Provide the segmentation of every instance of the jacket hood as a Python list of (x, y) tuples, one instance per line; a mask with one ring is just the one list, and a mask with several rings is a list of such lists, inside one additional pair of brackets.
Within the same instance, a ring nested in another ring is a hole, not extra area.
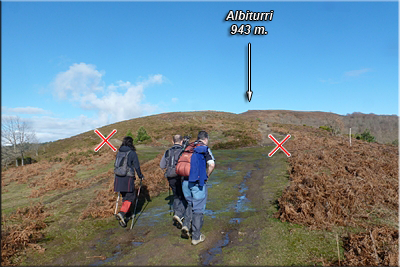
[(118, 150), (121, 152), (127, 152), (132, 149), (127, 146), (123, 146)]
[(194, 151), (198, 153), (204, 154), (208, 151), (208, 147), (206, 146), (199, 146), (195, 148)]

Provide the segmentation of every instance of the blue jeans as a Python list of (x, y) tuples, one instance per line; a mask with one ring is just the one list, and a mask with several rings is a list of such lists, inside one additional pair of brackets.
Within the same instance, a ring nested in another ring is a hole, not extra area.
[(199, 240), (201, 232), (200, 231), (202, 227), (203, 223), (203, 217), (205, 210), (207, 198), (208, 193), (206, 184), (203, 186), (199, 186), (198, 182), (191, 182), (184, 180), (182, 185), (182, 189), (185, 197), (188, 204), (185, 214), (185, 219), (183, 225), (188, 227), (190, 230), (190, 222), (192, 222), (192, 239)]

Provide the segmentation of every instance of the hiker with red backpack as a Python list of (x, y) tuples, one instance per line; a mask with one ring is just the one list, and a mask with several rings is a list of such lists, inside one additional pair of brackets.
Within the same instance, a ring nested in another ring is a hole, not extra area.
[(173, 138), (173, 146), (165, 152), (160, 162), (160, 169), (166, 169), (165, 174), (173, 193), (173, 208), (174, 212), (173, 221), (175, 226), (179, 229), (181, 229), (183, 225), (184, 215), (187, 205), (187, 203), (182, 190), (182, 176), (176, 174), (176, 165), (183, 150), (183, 139), (181, 135), (175, 135)]
[(134, 148), (132, 136), (125, 136), (117, 154), (114, 169), (115, 176), (114, 183), (114, 191), (118, 192), (122, 195), (123, 199), (123, 203), (119, 213), (116, 214), (116, 217), (121, 227), (126, 227), (128, 222), (131, 217), (132, 213), (131, 211), (132, 203), (134, 203), (136, 197), (135, 188), (135, 170), (141, 181), (144, 177), (141, 171), (139, 162), (135, 147)]
[(197, 140), (189, 145), (182, 154), (176, 167), (176, 173), (183, 176), (182, 190), (188, 205), (185, 214), (185, 219), (183, 222), (182, 232), (181, 237), (189, 239), (191, 229), (192, 235), (192, 245), (196, 245), (205, 240), (205, 235), (200, 233), (204, 220), (204, 215), (207, 198), (207, 181), (215, 167), (215, 160), (210, 149), (207, 147), (209, 139), (207, 131), (199, 131)]

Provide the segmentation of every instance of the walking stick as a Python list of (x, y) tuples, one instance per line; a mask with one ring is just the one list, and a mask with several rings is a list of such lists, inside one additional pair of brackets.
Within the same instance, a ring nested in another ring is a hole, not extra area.
[(118, 192), (118, 198), (117, 196), (116, 206), (115, 210), (114, 215), (116, 215), (118, 206), (118, 204), (120, 196), (120, 192)]
[(169, 187), (169, 210), (171, 216), (173, 211), (172, 210), (171, 198), (170, 200), (171, 194), (171, 187)]
[(142, 182), (143, 178), (141, 178), (140, 181), (140, 185), (138, 191), (136, 202), (134, 210), (133, 217), (131, 224), (130, 229), (132, 229), (135, 217), (136, 210), (139, 197), (140, 193), (141, 185), (142, 187)]

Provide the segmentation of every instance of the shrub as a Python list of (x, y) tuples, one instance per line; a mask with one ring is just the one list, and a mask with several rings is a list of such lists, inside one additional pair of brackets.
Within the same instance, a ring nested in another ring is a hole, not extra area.
[(376, 141), (374, 135), (373, 137), (368, 129), (367, 129), (361, 134), (356, 134), (356, 139), (361, 140), (363, 140), (369, 142), (374, 142)]
[(327, 126), (321, 126), (318, 128), (325, 130), (329, 132), (333, 132), (333, 129), (331, 127)]
[(135, 138), (133, 134), (132, 134), (131, 130), (129, 130), (126, 135), (127, 136), (129, 136), (133, 138), (134, 140)]
[(399, 143), (398, 139), (395, 139), (392, 143), (392, 145), (398, 146), (399, 144)]
[(137, 142), (143, 142), (149, 140), (150, 142), (151, 138), (147, 133), (147, 132), (143, 126), (141, 126), (138, 131), (137, 134)]

